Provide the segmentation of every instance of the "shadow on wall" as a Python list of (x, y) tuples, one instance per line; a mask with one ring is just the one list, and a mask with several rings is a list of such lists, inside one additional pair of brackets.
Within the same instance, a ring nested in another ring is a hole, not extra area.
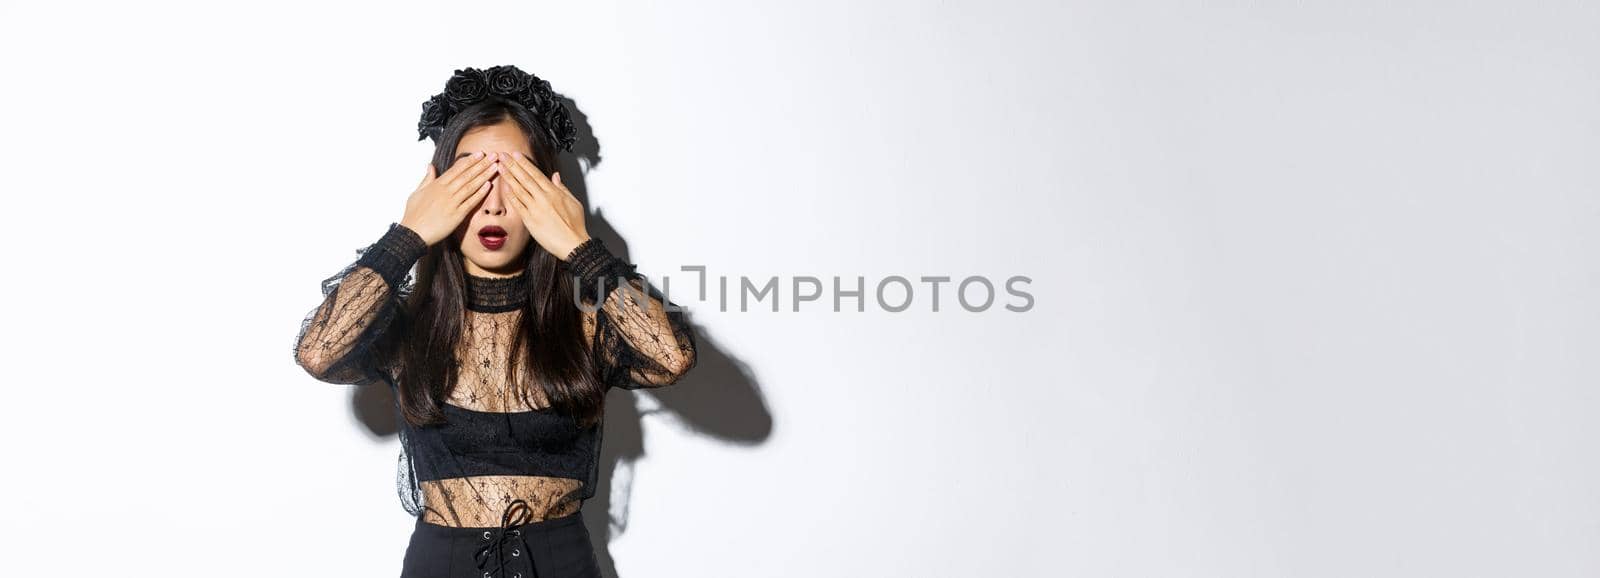
[[(675, 422), (707, 437), (742, 445), (756, 445), (771, 436), (772, 418), (746, 365), (730, 357), (714, 339), (695, 327), (697, 365), (675, 384), (656, 389), (614, 390), (608, 392), (602, 442), (599, 485), (581, 509), (605, 577), (618, 578), (615, 562), (609, 551), (610, 538), (626, 531), (628, 524), (628, 500), (631, 495), (633, 477), (629, 475), (620, 491), (612, 486), (617, 472), (625, 467), (631, 472), (634, 463), (645, 455), (639, 396), (654, 397), (659, 411), (673, 414)], [(564, 155), (560, 171), (564, 182), (585, 207), (590, 207), (586, 187), (584, 162), (591, 168), (600, 162), (599, 146), (584, 115), (572, 100), (564, 98), (579, 133), (579, 144), (570, 155)], [(357, 420), (379, 440), (397, 436), (393, 393), (388, 387), (355, 387), (351, 406)], [(587, 223), (589, 235), (600, 238), (619, 257), (632, 264), (627, 244), (599, 212), (592, 212)], [(638, 271), (653, 280), (659, 279), (646, 264), (639, 264)], [(652, 286), (652, 295), (661, 296)], [(673, 299), (682, 306), (684, 299)]]

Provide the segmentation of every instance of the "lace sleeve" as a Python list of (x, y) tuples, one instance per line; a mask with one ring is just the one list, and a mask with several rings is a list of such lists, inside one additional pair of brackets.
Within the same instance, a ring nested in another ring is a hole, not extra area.
[(359, 259), (322, 282), (323, 301), (303, 320), (297, 336), (295, 352), (296, 362), (309, 374), (321, 381), (337, 384), (366, 384), (391, 379), (389, 363), (381, 353), (378, 345), (391, 325), (401, 305), (412, 289), (411, 268), (427, 249), (425, 241), (414, 231), (398, 223), (392, 223), (387, 231), (377, 242), (359, 251)]
[[(586, 319), (594, 325), (594, 347), (599, 361), (602, 380), (610, 387), (633, 389), (665, 386), (675, 382), (696, 364), (694, 334), (682, 309), (668, 310), (666, 302), (649, 294), (648, 282), (629, 265), (613, 255), (598, 238), (591, 238), (576, 248), (565, 262), (578, 283), (580, 300), (586, 305)], [(630, 287), (621, 291), (619, 279), (626, 280)], [(594, 306), (602, 294), (605, 300), (598, 308)]]

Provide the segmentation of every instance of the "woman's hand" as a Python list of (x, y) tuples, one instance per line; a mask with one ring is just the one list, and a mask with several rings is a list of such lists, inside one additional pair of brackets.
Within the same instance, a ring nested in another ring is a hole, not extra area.
[(503, 174), (497, 181), (506, 188), (501, 191), (502, 197), (515, 211), (535, 240), (551, 254), (564, 261), (578, 245), (589, 239), (586, 229), (584, 208), (576, 198), (560, 181), (560, 176), (557, 172), (553, 181), (545, 176), (527, 157), (517, 152), (512, 152), (509, 159), (503, 159)]
[(494, 154), (476, 153), (458, 160), (441, 176), (435, 177), (433, 163), (429, 163), (426, 173), (416, 189), (408, 198), (401, 224), (413, 230), (431, 246), (448, 237), (487, 194), (490, 189), (489, 179), (501, 169)]

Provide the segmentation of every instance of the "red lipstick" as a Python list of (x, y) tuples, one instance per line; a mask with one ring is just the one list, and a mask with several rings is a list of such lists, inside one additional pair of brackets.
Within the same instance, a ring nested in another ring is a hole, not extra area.
[(507, 235), (506, 231), (500, 226), (489, 225), (481, 228), (478, 232), (478, 236), (480, 243), (486, 250), (495, 251), (500, 249), (504, 246)]

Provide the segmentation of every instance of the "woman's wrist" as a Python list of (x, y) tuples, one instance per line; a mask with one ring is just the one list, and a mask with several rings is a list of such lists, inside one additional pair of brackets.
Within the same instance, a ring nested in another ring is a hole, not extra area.
[(572, 274), (579, 289), (580, 299), (587, 303), (598, 301), (623, 282), (634, 275), (634, 267), (614, 255), (598, 237), (591, 237), (572, 250), (564, 261), (567, 271)]
[(391, 223), (385, 234), (377, 241), (364, 250), (357, 263), (375, 271), (392, 287), (398, 286), (418, 260), (427, 252), (428, 245), (417, 232), (402, 224), (397, 222)]

